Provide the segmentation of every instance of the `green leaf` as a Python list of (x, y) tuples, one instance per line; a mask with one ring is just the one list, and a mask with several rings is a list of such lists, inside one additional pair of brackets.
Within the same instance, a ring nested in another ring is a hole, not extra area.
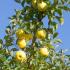
[(54, 0), (54, 4), (58, 5), (56, 4), (58, 4), (58, 0)]
[(1, 38), (0, 40), (0, 48), (2, 48), (2, 47), (3, 42)]
[(6, 59), (6, 57), (2, 55), (0, 58), (0, 61), (3, 61), (3, 63)]
[(31, 2), (31, 0), (26, 0), (27, 3)]
[(0, 49), (0, 54), (4, 54), (5, 53), (5, 49)]
[(62, 43), (62, 40), (61, 39), (58, 39), (54, 40), (54, 42), (55, 44), (60, 43)]
[(18, 49), (16, 48), (12, 48), (11, 51), (18, 51)]
[(67, 6), (62, 6), (58, 7), (66, 11), (70, 11), (70, 8)]
[(54, 46), (48, 43), (46, 46), (51, 49), (54, 49)]
[(53, 26), (54, 30), (57, 30), (58, 28), (58, 24), (56, 24)]
[(2, 48), (2, 44), (0, 42), (0, 48)]
[(1, 38), (0, 41), (1, 45), (3, 42)]
[(70, 55), (66, 55), (66, 56), (70, 58)]
[(58, 33), (57, 32), (53, 34), (53, 39), (57, 37), (58, 35)]
[(5, 46), (8, 46), (6, 47), (13, 45), (13, 43), (14, 37), (9, 37), (11, 36), (7, 35), (4, 37), (5, 41)]
[(53, 28), (48, 28), (47, 31), (48, 32), (52, 34), (53, 34)]
[(56, 11), (61, 17), (62, 15), (62, 9), (56, 9)]
[(53, 32), (58, 29), (58, 24), (56, 22), (52, 22), (51, 25), (52, 27), (53, 25)]
[(4, 37), (5, 40), (9, 39), (9, 36), (7, 35), (5, 36)]
[(11, 31), (11, 27), (9, 26), (7, 26), (5, 32), (7, 33), (5, 34), (10, 34)]
[(61, 15), (61, 17), (56, 16), (56, 18), (59, 22), (62, 26), (64, 23), (64, 19)]
[(21, 3), (22, 0), (14, 0), (18, 3)]
[(19, 17), (20, 16), (22, 11), (20, 10), (17, 11), (16, 9), (15, 12), (16, 10), (16, 15), (18, 19)]

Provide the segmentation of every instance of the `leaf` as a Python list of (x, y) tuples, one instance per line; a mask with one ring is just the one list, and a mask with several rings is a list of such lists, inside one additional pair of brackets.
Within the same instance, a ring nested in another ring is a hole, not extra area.
[(9, 26), (7, 26), (5, 32), (8, 34), (10, 34), (11, 30), (11, 27)]
[(59, 22), (62, 26), (64, 23), (64, 19), (65, 18), (61, 17), (56, 16), (56, 18)]
[(2, 48), (2, 44), (0, 42), (0, 48)]
[(66, 3), (65, 2), (65, 0), (61, 0), (62, 4)]
[(7, 35), (5, 36), (4, 37), (5, 40), (9, 39), (9, 36)]
[(66, 55), (66, 56), (70, 58), (70, 55)]
[(66, 11), (70, 11), (70, 8), (67, 6), (63, 6), (61, 7), (62, 6), (58, 7)]
[(0, 61), (4, 62), (6, 59), (6, 57), (2, 55), (0, 58)]
[(0, 48), (2, 48), (2, 47), (3, 42), (1, 38), (0, 40)]
[(18, 3), (21, 3), (22, 0), (14, 0)]
[(0, 41), (1, 45), (3, 42), (1, 38)]
[(13, 45), (13, 42), (14, 38), (9, 36), (10, 35), (8, 35), (4, 37), (5, 41), (5, 46), (8, 46), (6, 47)]
[(48, 43), (46, 46), (51, 49), (54, 49), (54, 46)]
[(31, 0), (26, 0), (27, 3), (31, 2)]
[(61, 17), (62, 15), (62, 9), (56, 9), (56, 11)]
[(56, 4), (58, 4), (58, 0), (54, 0), (54, 4), (58, 5)]
[(19, 49), (15, 48), (12, 48), (11, 51), (17, 51)]
[(54, 26), (54, 30), (57, 30), (58, 28), (58, 24), (55, 24)]
[(58, 39), (54, 40), (54, 42), (55, 44), (60, 43), (62, 43), (62, 40), (61, 39)]
[(53, 34), (53, 39), (57, 37), (58, 35), (58, 33), (57, 32)]
[(23, 7), (24, 7), (25, 1), (26, 0), (23, 0), (21, 4), (22, 6)]
[(51, 24), (53, 27), (53, 29), (54, 31), (58, 29), (58, 24), (56, 22), (52, 22)]
[(0, 54), (4, 54), (5, 53), (5, 49), (0, 49)]
[(52, 28), (48, 28), (46, 31), (52, 34), (53, 34), (53, 29)]
[(16, 15), (18, 19), (19, 17), (20, 16), (22, 11), (20, 10), (17, 11), (16, 9), (15, 12), (16, 10)]

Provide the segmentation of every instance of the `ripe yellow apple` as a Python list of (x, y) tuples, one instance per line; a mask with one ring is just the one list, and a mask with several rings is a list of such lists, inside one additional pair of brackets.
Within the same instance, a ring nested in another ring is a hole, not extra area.
[(42, 1), (43, 2), (39, 2), (37, 5), (38, 7), (38, 10), (42, 12), (46, 11), (47, 7), (47, 4), (46, 3)]
[(37, 0), (32, 0), (32, 5), (35, 9), (37, 5)]
[(44, 56), (48, 56), (49, 54), (49, 52), (47, 48), (45, 46), (44, 48), (40, 48), (39, 53), (40, 51), (40, 54)]
[(36, 37), (40, 39), (45, 39), (46, 37), (46, 31), (42, 29), (40, 30), (38, 30), (36, 34)]
[(60, 20), (59, 20), (61, 24), (61, 26), (64, 22), (64, 18), (60, 18)]
[(18, 39), (22, 39), (23, 38), (25, 33), (23, 29), (19, 29), (16, 31), (16, 35)]
[(20, 39), (17, 41), (17, 45), (20, 47), (18, 48), (25, 48), (26, 47), (26, 43), (25, 39)]
[(18, 60), (22, 62), (26, 61), (27, 57), (26, 59), (26, 53), (25, 52), (20, 50), (21, 51), (17, 51), (15, 56), (16, 58), (16, 60)]

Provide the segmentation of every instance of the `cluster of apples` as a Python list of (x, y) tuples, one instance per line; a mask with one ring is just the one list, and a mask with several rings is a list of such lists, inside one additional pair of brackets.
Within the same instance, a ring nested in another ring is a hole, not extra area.
[(16, 31), (16, 35), (18, 39), (17, 42), (17, 46), (18, 44), (19, 48), (25, 48), (26, 46), (26, 41), (31, 40), (33, 38), (32, 34), (26, 34), (24, 30), (23, 29), (19, 29)]
[[(31, 40), (33, 38), (32, 34), (26, 34), (24, 30), (22, 29), (18, 29), (16, 32), (16, 36), (18, 40), (17, 39), (17, 44), (20, 49), (24, 49), (25, 48), (27, 44), (26, 43), (27, 40)], [(26, 53), (24, 51), (20, 50), (21, 51), (17, 51), (16, 54), (16, 59), (23, 62), (24, 61), (28, 58), (26, 58)]]
[[(26, 40), (30, 40), (33, 39), (33, 38), (32, 34), (25, 34), (25, 31), (23, 29), (19, 29), (16, 31), (16, 35), (18, 39), (17, 42), (18, 47), (21, 48), (21, 49), (26, 47)], [(25, 51), (19, 50), (21, 51), (17, 51), (16, 54), (16, 59), (23, 62), (24, 61), (27, 59)], [(46, 31), (43, 29), (39, 29), (41, 30), (37, 30), (36, 35), (37, 39), (45, 39), (46, 37)], [(44, 56), (48, 56), (49, 52), (47, 48), (45, 47), (43, 47), (39, 49), (40, 54)]]
[(48, 7), (46, 3), (47, 2), (45, 2), (42, 0), (32, 0), (32, 4), (33, 8), (35, 8), (36, 10), (36, 8), (41, 12), (42, 12), (46, 11), (47, 7)]
[[(45, 30), (43, 29), (41, 29), (36, 32), (36, 37), (39, 39), (45, 39), (47, 35)], [(39, 49), (39, 53), (44, 56), (48, 56), (49, 54), (48, 48), (47, 47), (43, 47)]]

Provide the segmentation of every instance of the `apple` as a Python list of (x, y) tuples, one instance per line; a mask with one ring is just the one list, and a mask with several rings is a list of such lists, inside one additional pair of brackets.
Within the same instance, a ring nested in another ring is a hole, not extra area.
[(38, 30), (36, 34), (36, 37), (40, 39), (45, 39), (46, 37), (46, 31), (42, 29), (40, 30)]
[(27, 57), (26, 59), (26, 53), (24, 51), (18, 50), (20, 51), (17, 51), (15, 56), (16, 58), (16, 60), (18, 60), (22, 62), (26, 61)]
[(47, 4), (46, 3), (42, 1), (43, 2), (39, 2), (37, 5), (38, 7), (38, 10), (42, 12), (46, 11), (47, 7)]
[(23, 29), (18, 29), (16, 32), (16, 36), (18, 39), (22, 39), (23, 38), (25, 33)]
[(20, 48), (25, 48), (26, 47), (26, 43), (25, 39), (19, 39), (18, 41), (17, 39), (17, 44), (19, 47)]
[(40, 47), (39, 53), (40, 51), (40, 54), (44, 56), (48, 56), (49, 54), (49, 52), (47, 48), (45, 47), (41, 48)]
[(37, 5), (37, 0), (32, 0), (32, 5), (35, 9)]

